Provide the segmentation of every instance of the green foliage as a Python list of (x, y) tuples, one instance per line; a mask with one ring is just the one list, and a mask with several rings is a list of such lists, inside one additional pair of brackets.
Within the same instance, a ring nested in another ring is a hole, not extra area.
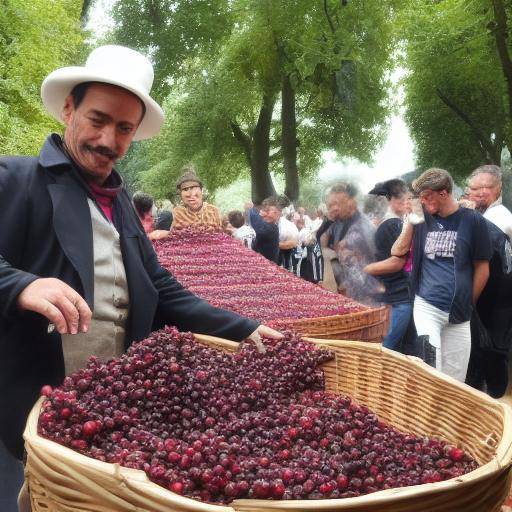
[(153, 94), (158, 100), (162, 100), (170, 91), (173, 83), (187, 73), (188, 62), (199, 55), (210, 55), (216, 52), (219, 42), (229, 34), (232, 23), (230, 0), (122, 0), (115, 3), (112, 12), (116, 24), (112, 39), (117, 42), (140, 50), (152, 55), (155, 67), (155, 80)]
[(61, 66), (73, 62), (82, 42), (79, 21), (81, 2), (74, 0), (63, 0), (53, 1), (50, 8), (46, 0), (2, 0), (0, 10), (0, 154), (36, 154), (47, 135), (52, 131), (59, 130), (59, 125), (47, 115), (42, 105), (39, 93), (41, 82), (48, 73)]
[[(509, 121), (506, 114), (506, 88), (497, 53), (493, 34), (489, 29), (492, 25), (493, 14), (490, 2), (486, 0), (446, 0), (442, 2), (418, 0), (408, 2), (398, 27), (404, 38), (404, 66), (410, 71), (404, 80), (406, 96), (406, 118), (416, 145), (417, 166), (421, 168), (436, 166), (445, 168), (456, 177), (462, 177), (478, 165), (491, 159), (480, 143), (486, 140), (499, 156), (504, 143)], [(471, 121), (472, 126), (442, 101), (438, 94), (438, 90)]]
[[(250, 140), (253, 136), (264, 95), (279, 96), (283, 75), (290, 75), (296, 94), (296, 104), (299, 171), (303, 177), (314, 175), (322, 163), (321, 152), (328, 149), (367, 161), (383, 136), (383, 122), (389, 110), (386, 100), (386, 72), (393, 43), (392, 22), (394, 13), (392, 3), (373, 0), (343, 4), (336, 0), (328, 0), (326, 16), (323, 2), (306, 0), (256, 0), (174, 1), (124, 0), (116, 4), (113, 13), (116, 22), (115, 39), (151, 52), (154, 57), (158, 95), (166, 95), (165, 108), (168, 120), (162, 134), (154, 140), (142, 144), (136, 153), (139, 183), (158, 197), (169, 196), (182, 164), (192, 161), (212, 191), (249, 174), (250, 168), (246, 152), (232, 132), (232, 123), (236, 124)], [(277, 101), (271, 131), (271, 171), (283, 173), (280, 151), (281, 128)]]

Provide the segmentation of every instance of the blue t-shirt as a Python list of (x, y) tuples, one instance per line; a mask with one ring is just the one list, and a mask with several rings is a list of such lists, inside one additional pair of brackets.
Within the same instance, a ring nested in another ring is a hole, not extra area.
[(436, 215), (432, 216), (433, 221), (426, 236), (418, 295), (430, 304), (445, 312), (449, 313), (453, 300), (455, 288), (455, 266), (454, 259), (457, 240), (457, 233), (462, 214), (460, 209), (445, 218)]

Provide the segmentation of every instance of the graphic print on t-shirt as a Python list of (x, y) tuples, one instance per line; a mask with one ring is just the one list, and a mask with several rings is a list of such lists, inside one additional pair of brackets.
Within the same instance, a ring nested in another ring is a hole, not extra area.
[(454, 257), (457, 238), (457, 231), (448, 230), (446, 231), (442, 230), (440, 231), (431, 231), (427, 233), (424, 250), (425, 256), (430, 259), (434, 259), (436, 257), (447, 257), (452, 258)]

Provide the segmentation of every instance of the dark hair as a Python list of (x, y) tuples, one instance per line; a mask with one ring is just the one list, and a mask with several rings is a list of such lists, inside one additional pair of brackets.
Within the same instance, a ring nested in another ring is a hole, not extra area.
[(277, 200), (280, 206), (280, 209), (283, 209), (289, 206), (291, 203), (290, 199), (285, 195), (283, 194), (276, 196), (276, 200)]
[(73, 103), (75, 108), (79, 107), (86, 95), (87, 91), (94, 82), (84, 82), (74, 86), (70, 93), (73, 99)]
[(171, 211), (166, 210), (162, 210), (164, 211), (159, 212), (158, 216), (155, 222), (155, 229), (158, 230), (170, 230), (172, 223), (173, 219), (173, 215)]
[(278, 196), (270, 196), (262, 201), (261, 206), (264, 207), (275, 207), (279, 209), (280, 211), (283, 208), (281, 204), (282, 204)]
[(406, 183), (399, 179), (392, 179), (384, 182), (377, 183), (373, 189), (369, 193), (370, 195), (385, 196), (389, 200), (392, 198), (399, 198), (408, 192), (408, 188)]
[[(102, 84), (111, 85), (123, 89), (122, 87), (111, 84), (108, 84), (101, 82), (88, 81), (90, 82), (86, 82), (80, 83), (73, 87), (70, 93), (72, 97), (75, 109), (78, 108), (84, 99), (88, 90), (92, 85), (97, 84)], [(144, 117), (146, 112), (146, 107), (143, 101), (136, 95), (133, 93), (131, 94), (138, 98), (142, 107), (141, 122)]]
[(153, 198), (148, 194), (141, 192), (137, 192), (133, 195), (132, 200), (135, 208), (140, 217), (144, 216), (148, 212), (152, 209), (153, 205)]
[(228, 219), (231, 225), (236, 228), (239, 228), (244, 225), (245, 222), (243, 213), (241, 211), (237, 210), (233, 210), (228, 213)]

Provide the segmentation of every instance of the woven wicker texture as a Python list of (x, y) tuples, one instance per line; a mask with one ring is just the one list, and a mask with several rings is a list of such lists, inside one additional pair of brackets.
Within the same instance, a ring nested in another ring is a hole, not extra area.
[[(315, 342), (334, 351), (337, 358), (324, 366), (328, 391), (350, 395), (368, 406), (384, 420), (401, 429), (424, 435), (440, 436), (467, 449), (482, 464), (478, 469), (459, 478), (433, 484), (381, 491), (363, 497), (334, 500), (289, 501), (236, 500), (229, 507), (205, 504), (176, 495), (150, 482), (144, 473), (91, 459), (37, 435), (37, 422), (41, 401), (36, 404), (30, 415), (24, 435), (28, 454), (26, 476), (30, 486), (33, 512), (127, 512), (194, 511), (217, 512), (287, 510), (294, 511), (337, 510), (348, 512), (498, 512), (510, 488), (512, 457), (512, 411), (509, 407), (440, 374), (417, 359), (396, 354), (377, 345), (357, 342), (316, 340)], [(235, 351), (237, 344), (205, 336), (197, 336), (200, 341), (221, 350)]]
[(305, 336), (315, 338), (337, 340), (354, 340), (380, 342), (387, 332), (389, 324), (389, 308), (384, 307), (348, 314), (304, 319), (285, 322), (288, 327), (293, 329)]

